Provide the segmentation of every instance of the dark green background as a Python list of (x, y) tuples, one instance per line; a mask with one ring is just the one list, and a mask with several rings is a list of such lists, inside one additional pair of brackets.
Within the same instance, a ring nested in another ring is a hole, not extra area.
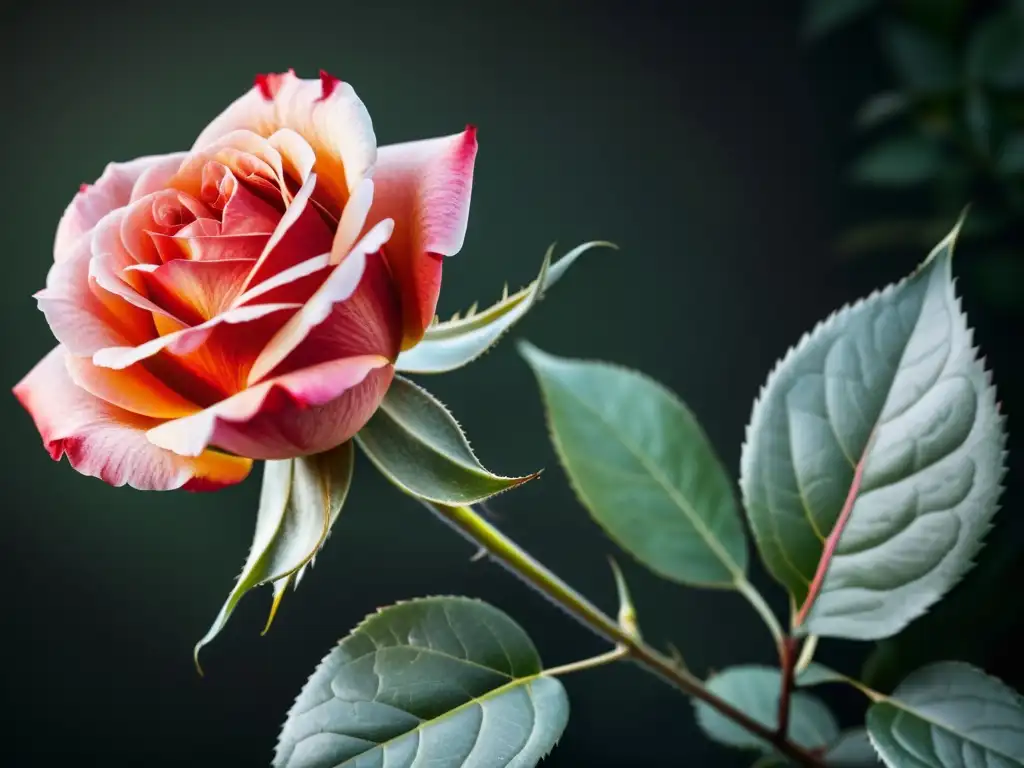
[[(838, 263), (829, 247), (839, 225), (855, 220), (862, 201), (843, 186), (842, 169), (853, 145), (847, 124), (854, 106), (884, 78), (865, 28), (811, 52), (798, 39), (798, 4), (755, 0), (651, 2), (291, 2), (22, 4), (1, 10), (4, 279), (0, 323), (5, 343), (1, 380), (10, 387), (54, 344), (30, 295), (44, 284), (56, 221), (81, 181), (93, 181), (107, 161), (186, 148), (205, 123), (263, 72), (293, 68), (310, 78), (322, 67), (352, 83), (369, 107), (380, 144), (454, 132), (470, 121), (479, 127), (480, 148), (465, 250), (447, 262), (441, 313), (497, 298), (506, 279), (514, 289), (531, 278), (548, 243), (611, 238), (622, 250), (589, 254), (514, 333), (558, 354), (605, 358), (643, 369), (679, 392), (701, 418), (727, 465), (735, 468), (751, 402), (773, 362), (807, 329), (834, 308), (909, 270), (924, 253), (856, 263)], [(80, 765), (266, 765), (286, 710), (322, 654), (368, 611), (401, 598), (438, 593), (469, 593), (503, 608), (528, 628), (549, 665), (601, 651), (602, 645), (494, 565), (471, 561), (472, 549), (360, 463), (350, 501), (316, 567), (285, 603), (270, 634), (258, 637), (269, 601), (266, 591), (245, 599), (225, 633), (205, 652), (206, 679), (196, 677), (190, 651), (216, 613), (248, 553), (259, 480), (214, 495), (148, 494), (108, 487), (49, 460), (27, 416), (11, 396), (1, 400), (4, 470), (2, 529), (4, 765), (35, 767), (59, 757)], [(476, 365), (424, 383), (453, 408), (488, 467), (508, 475), (548, 467), (542, 479), (495, 501), (493, 510), (501, 527), (610, 611), (616, 606), (606, 555), (615, 552), (570, 493), (547, 440), (535, 384), (509, 339)], [(752, 760), (712, 745), (697, 732), (688, 702), (638, 670), (622, 665), (567, 679), (573, 710), (567, 733), (546, 766), (747, 766)], [(698, 672), (742, 661), (772, 662), (769, 637), (739, 597), (663, 584), (622, 555), (646, 634), (658, 644), (673, 638)], [(996, 313), (973, 299), (970, 279), (960, 284), (1010, 414), (1023, 402), (1019, 315)], [(853, 672), (863, 648), (832, 645), (822, 654)], [(858, 716), (859, 700), (840, 691), (836, 700), (845, 720)], [(1019, 515), (1019, 483), (1011, 473), (1006, 514)], [(785, 601), (759, 570), (755, 575), (781, 611)], [(1014, 681), (1008, 653), (992, 662)]]

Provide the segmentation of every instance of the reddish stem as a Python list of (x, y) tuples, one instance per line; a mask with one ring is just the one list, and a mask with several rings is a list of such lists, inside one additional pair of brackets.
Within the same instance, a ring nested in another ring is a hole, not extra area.
[(781, 685), (778, 708), (776, 737), (784, 740), (788, 738), (788, 733), (792, 693), (794, 685), (795, 669), (802, 641), (790, 636), (784, 639), (779, 649), (781, 669)]
[(841, 511), (832, 530), (827, 538), (814, 576), (809, 586), (807, 595), (793, 622), (794, 629), (802, 625), (822, 588), (824, 579), (839, 542), (842, 533), (849, 520), (854, 505), (860, 490), (868, 452), (865, 446), (865, 450), (855, 469), (854, 475), (848, 493)]

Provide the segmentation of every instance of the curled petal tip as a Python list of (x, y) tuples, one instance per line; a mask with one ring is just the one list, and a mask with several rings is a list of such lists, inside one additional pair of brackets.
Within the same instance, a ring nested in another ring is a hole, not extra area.
[(322, 101), (329, 98), (337, 86), (341, 83), (340, 79), (321, 69), (319, 73), (321, 84), (321, 93), (320, 100)]
[(263, 98), (268, 101), (273, 101), (273, 92), (270, 83), (270, 76), (266, 74), (257, 74), (254, 80), (254, 85), (260, 92)]
[(275, 97), (282, 84), (282, 80), (288, 75), (294, 76), (294, 69), (289, 68), (288, 72), (283, 74), (279, 73), (262, 74), (257, 74), (254, 80), (254, 85), (259, 91), (262, 97), (268, 101), (272, 101)]
[(91, 185), (87, 183), (81, 183), (79, 187), (79, 194), (84, 194), (90, 189)]

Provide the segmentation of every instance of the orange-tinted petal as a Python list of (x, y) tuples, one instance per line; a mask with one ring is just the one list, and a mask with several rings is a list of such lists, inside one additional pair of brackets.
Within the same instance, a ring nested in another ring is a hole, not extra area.
[(319, 177), (312, 173), (296, 195), (281, 219), (263, 251), (242, 287), (243, 292), (265, 280), (314, 256), (331, 251), (332, 232), (310, 199)]
[(158, 425), (159, 421), (124, 410), (96, 397), (75, 385), (67, 371), (65, 361), (66, 351), (58, 345), (14, 388), (14, 393), (32, 417), (48, 451), (56, 461), (66, 454), (72, 466), (82, 474), (97, 477), (114, 486), (128, 485), (141, 490), (166, 490), (184, 487), (199, 490), (209, 490), (241, 482), (251, 469), (251, 461), (216, 451), (205, 451), (194, 457), (185, 457), (155, 446), (146, 437), (147, 431)]
[(240, 292), (241, 285), (255, 262), (251, 259), (237, 259), (202, 261), (179, 259), (159, 265), (138, 265), (128, 270), (136, 273), (141, 277), (148, 296), (157, 304), (190, 325), (200, 324), (226, 311)]
[(260, 76), (253, 88), (234, 102), (204, 129), (192, 149), (204, 149), (231, 132), (244, 129), (269, 137), (283, 129), (291, 129), (304, 138), (316, 155), (314, 170), (321, 178), (325, 191), (335, 204), (332, 214), (338, 215), (350, 193), (362, 179), (370, 175), (376, 159), (376, 142), (371, 119), (365, 107), (351, 86), (325, 74), (318, 80), (303, 80), (289, 73)]
[(56, 261), (61, 261), (70, 256), (77, 240), (92, 230), (98, 221), (111, 211), (128, 204), (132, 198), (133, 189), (143, 177), (156, 178), (168, 168), (179, 165), (185, 154), (179, 154), (147, 156), (123, 163), (111, 163), (107, 165), (99, 179), (91, 185), (83, 185), (66, 209), (57, 227), (54, 245), (54, 256)]
[(132, 307), (123, 306), (123, 302), (89, 280), (91, 253), (89, 238), (80, 238), (73, 247), (73, 252), (62, 261), (54, 263), (48, 273), (46, 287), (35, 295), (39, 307), (44, 314), (55, 337), (76, 355), (90, 355), (103, 347), (141, 344), (152, 336), (154, 330), (150, 316), (139, 316)]
[[(249, 373), (248, 382), (251, 386), (269, 374), (309, 335), (310, 331), (329, 317), (335, 304), (345, 301), (354, 294), (364, 275), (367, 255), (379, 251), (390, 235), (393, 228), (393, 222), (385, 220), (374, 227), (333, 271), (323, 284), (303, 306), (280, 330), (266, 346), (254, 363)], [(368, 352), (377, 350), (361, 350)]]
[(185, 456), (199, 455), (211, 445), (251, 458), (278, 459), (318, 453), (330, 449), (351, 438), (369, 419), (380, 403), (393, 377), (394, 371), (388, 360), (378, 356), (364, 356), (333, 361), (271, 379), (243, 391), (197, 414), (167, 422), (151, 430), (147, 435), (154, 444)]
[(100, 349), (93, 354), (93, 362), (100, 367), (123, 369), (166, 350), (176, 355), (189, 355), (206, 343), (214, 329), (221, 325), (242, 325), (256, 321), (274, 313), (281, 313), (283, 323), (289, 314), (299, 309), (301, 305), (265, 305), (261, 304), (233, 309), (219, 315), (197, 326), (183, 327), (136, 346), (113, 346)]
[(92, 395), (120, 408), (140, 415), (158, 419), (178, 418), (199, 411), (199, 407), (171, 389), (140, 364), (117, 370), (95, 366), (89, 358), (67, 355), (65, 362), (69, 376), (76, 385)]

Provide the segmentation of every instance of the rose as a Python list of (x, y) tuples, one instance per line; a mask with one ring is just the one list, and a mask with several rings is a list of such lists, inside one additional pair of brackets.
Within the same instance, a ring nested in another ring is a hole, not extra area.
[(417, 344), (435, 314), (443, 257), (461, 249), (467, 220), (476, 148), (474, 129), (452, 136), (377, 148), (370, 116), (350, 85), (322, 72), (320, 80), (302, 80), (290, 73), (259, 76), (254, 86), (203, 130), (190, 151), (110, 164), (95, 184), (82, 186), (59, 222), (46, 287), (36, 297), (58, 344), (14, 389), (55, 460), (65, 454), (78, 472), (141, 489), (212, 489), (241, 481), (255, 459), (287, 458), (326, 451), (350, 439), (370, 419), (390, 385), (398, 353)]

